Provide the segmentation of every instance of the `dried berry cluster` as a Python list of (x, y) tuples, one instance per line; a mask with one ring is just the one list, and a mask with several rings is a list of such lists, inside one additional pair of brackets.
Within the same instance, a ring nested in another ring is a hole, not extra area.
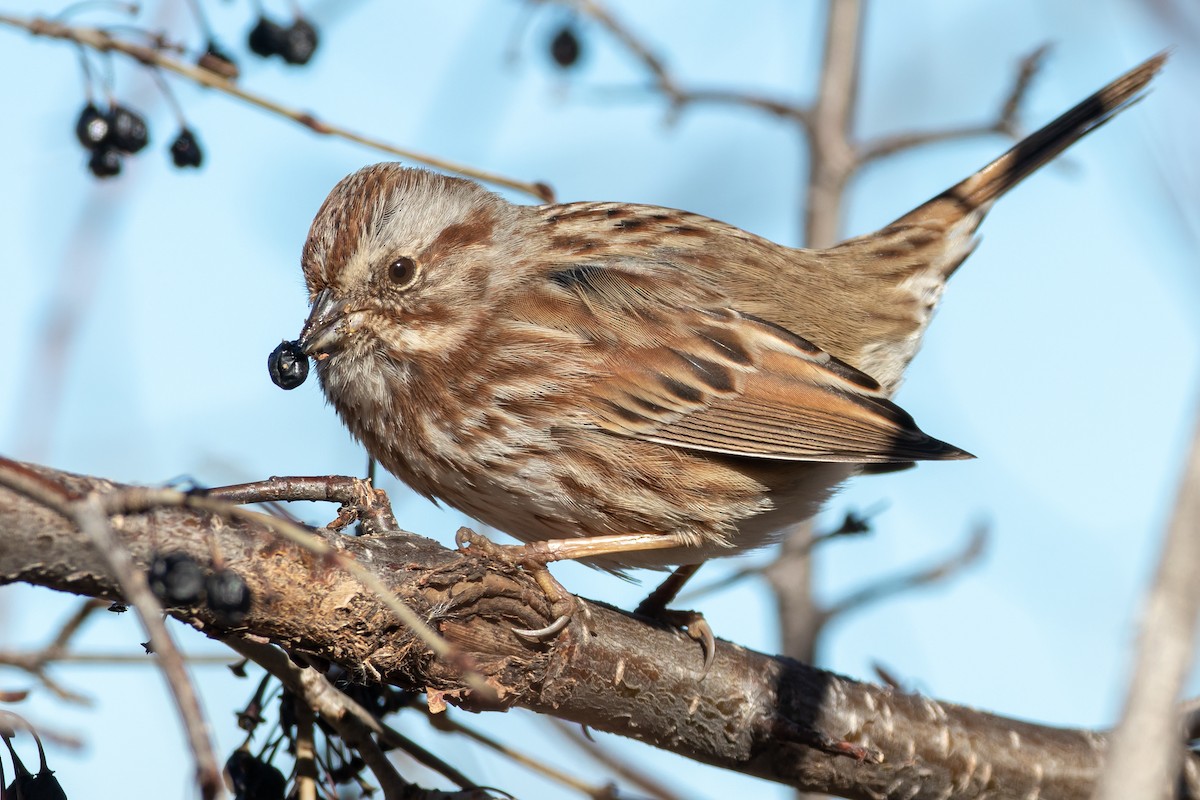
[(284, 800), (287, 784), (287, 780), (280, 770), (266, 760), (264, 754), (256, 755), (252, 754), (247, 747), (243, 746), (234, 752), (225, 764), (225, 773), (233, 791), (235, 800)]
[(151, 591), (166, 607), (193, 607), (206, 604), (220, 624), (229, 626), (240, 624), (250, 609), (252, 596), (249, 588), (237, 573), (227, 568), (220, 568), (209, 571), (188, 554), (180, 552), (155, 554), (148, 572), (148, 580)]
[[(287, 753), (295, 756), (298, 731), (297, 706), (304, 701), (286, 687), (278, 687), (277, 720), (266, 730), (265, 743), (256, 754), (249, 745), (259, 728), (267, 723), (266, 713), (275, 681), (268, 674), (259, 683), (246, 708), (238, 713), (238, 725), (248, 733), (245, 743), (234, 751), (226, 762), (225, 769), (236, 799), (281, 800), (287, 795), (287, 778), (271, 763), (285, 744)], [(365, 761), (341, 741), (335, 729), (319, 715), (314, 720), (319, 733), (325, 740), (324, 746), (316, 748), (323, 754), (316, 765), (325, 785), (357, 784), (357, 797), (372, 790), (364, 775)], [(354, 683), (346, 672), (336, 665), (330, 665), (325, 678), (378, 719), (411, 705), (418, 696), (386, 685)], [(246, 674), (243, 667), (234, 668), (234, 674), (244, 678)], [(390, 748), (385, 744), (380, 744), (384, 751)]]
[(279, 56), (288, 64), (299, 65), (307, 64), (315, 52), (318, 44), (318, 35), (314, 26), (303, 17), (297, 17), (288, 25), (282, 25), (261, 14), (248, 36), (248, 48), (257, 55), (264, 57)]
[[(145, 117), (130, 108), (113, 101), (105, 111), (89, 100), (76, 122), (76, 136), (89, 153), (88, 169), (97, 177), (108, 178), (120, 174), (124, 157), (140, 152), (149, 144), (149, 130)], [(319, 39), (317, 29), (308, 19), (298, 15), (289, 23), (282, 24), (260, 14), (247, 36), (247, 45), (250, 51), (263, 58), (278, 56), (289, 65), (306, 65), (316, 52)], [(168, 148), (172, 161), (179, 168), (198, 168), (203, 162), (203, 153), (196, 135), (181, 119), (180, 130)], [(236, 80), (240, 73), (237, 62), (209, 35), (205, 51), (197, 58), (197, 65), (230, 80)]]
[[(311, 60), (317, 49), (319, 38), (317, 30), (309, 20), (298, 14), (289, 24), (282, 24), (261, 13), (247, 35), (247, 46), (252, 53), (263, 58), (278, 56), (286, 63), (292, 65), (305, 65)], [(237, 79), (240, 74), (236, 61), (221, 48), (210, 35), (206, 50), (197, 61), (198, 65), (231, 80)]]
[[(143, 116), (126, 106), (112, 101), (106, 111), (89, 101), (79, 116), (76, 125), (77, 138), (89, 153), (88, 168), (98, 178), (109, 178), (120, 174), (124, 157), (140, 152), (149, 144), (149, 128)], [(312, 22), (298, 13), (290, 22), (282, 23), (260, 13), (246, 36), (247, 48), (256, 55), (265, 58), (277, 56), (289, 65), (306, 65), (313, 57), (319, 45), (319, 34)], [(573, 23), (569, 22), (558, 30), (549, 42), (548, 52), (555, 65), (563, 70), (575, 67), (582, 56), (582, 43)], [(196, 135), (181, 119), (180, 130), (168, 148), (173, 164), (179, 168), (197, 168), (203, 163), (203, 152)], [(228, 80), (236, 80), (241, 73), (236, 60), (220, 46), (210, 32), (204, 50), (196, 60), (197, 65)], [(301, 376), (291, 387), (277, 381), (283, 388), (293, 388), (304, 381)], [(300, 369), (300, 360), (292, 359), (289, 363)]]
[[(90, 154), (88, 168), (97, 177), (104, 178), (116, 176), (122, 171), (122, 157), (140, 152), (149, 144), (149, 130), (144, 117), (130, 108), (115, 102), (111, 103), (107, 110), (102, 110), (92, 102), (88, 102), (78, 116), (75, 128), (77, 139)], [(202, 153), (193, 132), (184, 126), (168, 148), (176, 167), (198, 167), (202, 160)]]

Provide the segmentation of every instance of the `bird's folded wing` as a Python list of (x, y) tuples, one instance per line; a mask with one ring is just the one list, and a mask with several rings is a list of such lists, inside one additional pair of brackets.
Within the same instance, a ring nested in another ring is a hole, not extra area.
[(969, 458), (968, 453), (923, 433), (908, 414), (886, 398), (875, 380), (782, 328), (733, 310), (682, 309), (672, 318), (658, 345), (615, 349), (607, 356), (606, 378), (595, 386), (593, 422), (609, 432), (687, 449), (764, 459), (869, 463), (886, 463)]

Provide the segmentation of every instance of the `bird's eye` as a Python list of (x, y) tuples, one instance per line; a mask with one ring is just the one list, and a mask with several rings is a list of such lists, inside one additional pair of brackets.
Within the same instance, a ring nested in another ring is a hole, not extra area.
[(393, 284), (400, 288), (407, 288), (415, 280), (417, 273), (417, 266), (413, 259), (408, 257), (400, 257), (391, 263), (388, 270), (388, 274), (389, 278)]

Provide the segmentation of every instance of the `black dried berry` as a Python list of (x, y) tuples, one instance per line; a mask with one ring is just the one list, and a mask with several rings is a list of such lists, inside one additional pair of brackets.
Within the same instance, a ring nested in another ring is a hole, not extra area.
[(318, 35), (314, 26), (302, 17), (298, 17), (293, 23), (284, 30), (284, 41), (280, 53), (287, 63), (295, 65), (303, 65), (308, 63), (317, 49), (318, 41)]
[(125, 153), (132, 154), (138, 152), (147, 146), (149, 140), (148, 129), (144, 118), (136, 112), (119, 104), (114, 104), (108, 112), (107, 119), (111, 128), (111, 138), (109, 143), (113, 147)]
[(229, 569), (220, 569), (211, 574), (205, 582), (207, 604), (222, 625), (237, 625), (243, 621), (251, 605), (251, 591), (239, 574)]
[(332, 768), (328, 771), (328, 775), (331, 781), (335, 784), (346, 784), (357, 779), (366, 767), (365, 761), (355, 754), (349, 761), (343, 762), (340, 766)]
[(151, 590), (159, 600), (169, 607), (190, 606), (196, 605), (202, 598), (205, 586), (205, 578), (204, 571), (198, 562), (186, 553), (176, 552), (163, 555), (155, 555), (149, 568), (148, 581)]
[(279, 705), (278, 718), (279, 726), (285, 731), (290, 731), (297, 725), (296, 710), (296, 706), (297, 698), (296, 694), (285, 688), (281, 690), (279, 697)]
[(225, 771), (233, 788), (235, 800), (284, 800), (287, 781), (282, 773), (275, 767), (252, 755), (247, 750), (239, 749), (232, 754), (225, 764)]
[(250, 764), (257, 759), (246, 750), (238, 749), (233, 752), (224, 765), (224, 772), (235, 793), (242, 794), (246, 783), (247, 771), (251, 769)]
[(560, 67), (565, 69), (574, 66), (578, 61), (581, 54), (581, 44), (579, 38), (570, 25), (564, 27), (555, 35), (550, 44), (550, 54), (555, 63)]
[(284, 53), (286, 35), (286, 29), (282, 26), (269, 19), (265, 15), (261, 15), (248, 35), (248, 46), (252, 52), (264, 58)]
[(297, 341), (284, 341), (272, 351), (267, 362), (271, 381), (284, 390), (290, 390), (302, 385), (308, 376), (309, 364), (307, 357)]
[(93, 150), (103, 145), (109, 137), (110, 131), (110, 125), (104, 113), (93, 103), (89, 102), (80, 113), (75, 126), (75, 133), (80, 143), (88, 150)]
[(197, 59), (197, 65), (229, 80), (235, 80), (240, 76), (240, 71), (234, 59), (221, 48), (216, 41), (209, 39), (205, 52)]
[(170, 149), (172, 159), (175, 166), (181, 168), (191, 167), (195, 168), (200, 166), (204, 155), (194, 134), (190, 129), (185, 127), (180, 132), (172, 143)]
[[(13, 781), (4, 789), (0, 789), (0, 796), (17, 800), (66, 800), (66, 794), (48, 766), (41, 738), (31, 731), (38, 749), (40, 766), (37, 774), (33, 774), (26, 768), (13, 747), (8, 734), (2, 737), (9, 751), (16, 775)], [(0, 777), (4, 774), (0, 768)]]
[[(6, 789), (0, 789), (0, 796), (14, 800), (67, 800), (67, 796), (53, 771), (46, 763), (46, 749), (42, 745), (42, 738), (30, 730), (37, 748), (37, 775), (32, 774), (19, 757), (10, 740), (12, 732), (0, 733), (0, 737), (8, 748), (8, 754), (12, 759), (12, 768), (17, 775)], [(0, 778), (4, 777), (4, 769), (0, 769)]]
[(25, 777), (19, 777), (9, 785), (6, 796), (23, 800), (68, 800), (65, 792), (52, 771), (44, 770), (36, 774)]
[(104, 144), (92, 150), (92, 154), (88, 162), (88, 167), (94, 176), (101, 178), (107, 178), (116, 176), (121, 172), (122, 164), (120, 154), (114, 149)]

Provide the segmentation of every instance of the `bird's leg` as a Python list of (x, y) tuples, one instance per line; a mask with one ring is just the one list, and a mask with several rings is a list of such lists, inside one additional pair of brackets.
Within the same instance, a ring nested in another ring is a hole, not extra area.
[(684, 586), (695, 574), (704, 562), (693, 564), (686, 564), (677, 568), (650, 593), (638, 606), (634, 613), (645, 616), (656, 617), (663, 612), (670, 603), (674, 601)]
[(667, 605), (675, 599), (685, 584), (698, 570), (704, 563), (700, 562), (695, 564), (686, 564), (677, 568), (650, 593), (635, 609), (635, 614), (663, 621), (686, 632), (688, 636), (700, 643), (704, 653), (703, 675), (707, 674), (711, 667), (715, 656), (715, 638), (711, 628), (701, 613), (696, 611), (667, 609)]
[(681, 536), (674, 534), (644, 533), (605, 535), (535, 541), (520, 545), (498, 545), (466, 527), (459, 529), (456, 535), (456, 543), (460, 549), (477, 546), (488, 554), (524, 567), (545, 566), (550, 563), (563, 560), (577, 560), (638, 551), (686, 547), (687, 543)]

